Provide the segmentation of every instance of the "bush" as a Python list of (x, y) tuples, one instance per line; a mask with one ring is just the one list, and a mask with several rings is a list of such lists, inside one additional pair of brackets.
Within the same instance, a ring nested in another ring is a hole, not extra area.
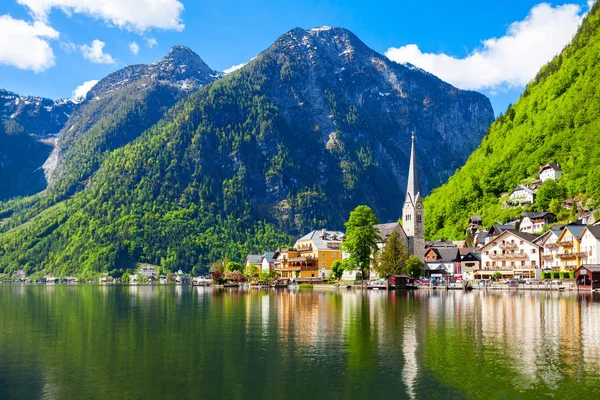
[(569, 272), (569, 278), (574, 280), (575, 278), (575, 272)]
[(562, 279), (570, 279), (570, 273), (568, 272), (562, 272), (561, 275), (562, 275)]
[(553, 272), (552, 275), (553, 278), (556, 279), (560, 279), (560, 272)]
[(542, 278), (545, 279), (551, 279), (552, 277), (550, 272), (545, 272), (542, 274)]

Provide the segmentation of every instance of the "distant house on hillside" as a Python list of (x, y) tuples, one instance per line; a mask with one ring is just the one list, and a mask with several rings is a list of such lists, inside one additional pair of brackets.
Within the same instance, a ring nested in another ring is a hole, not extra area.
[(540, 167), (539, 178), (542, 183), (550, 179), (557, 181), (562, 175), (562, 169), (560, 164), (550, 163)]
[(544, 226), (553, 223), (556, 219), (556, 215), (550, 212), (542, 212), (538, 213), (532, 212), (525, 212), (521, 217), (519, 228), (520, 232), (532, 233), (536, 233), (541, 232), (544, 228)]
[(474, 236), (478, 229), (480, 229), (483, 225), (483, 221), (481, 216), (477, 215), (472, 215), (471, 217), (470, 215), (468, 226), (467, 225), (466, 231), (467, 235), (469, 235)]
[(509, 196), (511, 205), (521, 205), (534, 204), (535, 201), (536, 191), (525, 186), (519, 185), (511, 192)]

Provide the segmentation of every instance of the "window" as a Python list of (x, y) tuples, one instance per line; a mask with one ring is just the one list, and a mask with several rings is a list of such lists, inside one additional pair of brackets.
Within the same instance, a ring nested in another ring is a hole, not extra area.
[(521, 239), (520, 244), (523, 245), (524, 243), (523, 239), (522, 241)]
[(525, 265), (525, 261), (521, 261), (521, 266), (524, 267)]
[(489, 267), (490, 266), (490, 262), (488, 260), (486, 263), (486, 267)]
[(502, 266), (505, 267), (506, 266), (506, 262), (504, 261), (502, 261)]
[(531, 253), (534, 254), (536, 253), (536, 249), (535, 248), (531, 250)]
[(322, 260), (323, 258), (324, 260), (326, 256), (325, 253), (321, 253)]
[(534, 268), (536, 266), (536, 262), (537, 261), (533, 260), (532, 259), (531, 264)]
[(421, 215), (417, 215), (417, 222), (420, 222), (418, 223), (422, 222), (422, 216)]
[(322, 262), (322, 268), (325, 269), (326, 267), (326, 263), (324, 262)]
[(332, 256), (333, 259), (336, 259), (336, 253), (333, 253)]

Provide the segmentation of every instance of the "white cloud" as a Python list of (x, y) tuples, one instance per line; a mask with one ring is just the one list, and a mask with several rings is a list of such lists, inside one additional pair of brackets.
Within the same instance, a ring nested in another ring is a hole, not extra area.
[(65, 14), (79, 13), (90, 16), (126, 30), (142, 32), (152, 28), (181, 31), (185, 28), (180, 16), (185, 6), (178, 0), (16, 0), (20, 4), (26, 6), (35, 19), (46, 22), (48, 15), (53, 8), (61, 9)]
[(54, 53), (49, 44), (49, 40), (57, 39), (60, 33), (44, 23), (39, 21), (31, 23), (23, 20), (15, 19), (8, 15), (0, 15), (0, 60), (0, 64), (5, 64), (26, 70), (32, 70), (36, 72), (40, 72), (49, 68), (55, 64), (55, 58)]
[(129, 48), (132, 54), (137, 55), (139, 52), (139, 45), (134, 41), (130, 43), (129, 44)]
[(107, 53), (104, 53), (103, 48), (105, 47), (105, 43), (97, 39), (93, 40), (90, 46), (86, 45), (82, 45), (80, 48), (84, 58), (89, 60), (93, 63), (102, 64), (114, 64), (115, 62), (111, 55)]
[(72, 98), (77, 99), (84, 98), (91, 88), (99, 81), (97, 80), (91, 80), (85, 82), (76, 88), (72, 93)]
[(239, 69), (240, 69), (246, 65), (248, 63), (242, 63), (240, 64), (231, 66), (231, 67), (224, 70), (223, 73), (225, 74), (229, 74)]
[(70, 54), (76, 51), (77, 50), (77, 46), (72, 42), (68, 41), (61, 41), (60, 44), (60, 46), (65, 52)]
[(149, 37), (144, 39), (145, 42), (147, 47), (151, 48), (157, 45), (157, 40), (155, 38)]
[(533, 7), (523, 21), (514, 22), (508, 27), (506, 35), (499, 38), (493, 38), (482, 41), (483, 47), (474, 51), (465, 58), (458, 58), (444, 54), (423, 53), (414, 43), (398, 48), (391, 48), (385, 53), (388, 58), (399, 63), (411, 63), (462, 89), (502, 89), (525, 86), (535, 76), (540, 67), (549, 61), (569, 43), (576, 31), (583, 17), (582, 8), (574, 4), (569, 4), (553, 7), (545, 2)]

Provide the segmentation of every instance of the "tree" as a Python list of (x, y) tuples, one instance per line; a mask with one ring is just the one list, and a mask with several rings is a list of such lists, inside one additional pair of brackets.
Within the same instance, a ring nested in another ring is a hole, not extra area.
[(259, 269), (257, 265), (251, 264), (244, 268), (243, 273), (245, 277), (249, 280), (256, 278), (258, 278), (261, 271), (261, 269)]
[(425, 274), (425, 266), (424, 262), (420, 260), (418, 256), (413, 255), (408, 257), (405, 263), (404, 268), (404, 273), (412, 278), (417, 279)]
[(227, 271), (236, 271), (236, 270), (241, 272), (244, 270), (244, 266), (240, 263), (236, 262), (230, 262), (226, 264), (225, 269)]
[(555, 199), (559, 200), (563, 200), (565, 195), (564, 189), (557, 184), (555, 180), (549, 179), (539, 188), (536, 195), (536, 199), (535, 204), (538, 211), (547, 210), (550, 208), (551, 201)]
[(381, 276), (397, 274), (401, 273), (404, 267), (405, 263), (409, 257), (409, 248), (400, 240), (400, 236), (395, 230), (388, 238), (386, 245), (378, 256), (377, 261), (374, 267), (375, 271)]
[(549, 210), (553, 213), (557, 215), (560, 213), (561, 209), (561, 204), (559, 200), (557, 199), (552, 199), (549, 204)]
[(498, 280), (502, 278), (502, 274), (500, 272), (496, 272), (492, 275), (492, 279), (494, 280)]
[(346, 263), (343, 261), (337, 260), (335, 261), (334, 261), (331, 267), (331, 274), (335, 279), (340, 280), (346, 268)]
[(126, 272), (122, 275), (121, 280), (121, 282), (124, 283), (129, 283), (130, 279), (130, 274)]
[(350, 214), (349, 220), (345, 223), (346, 231), (346, 239), (342, 244), (343, 251), (347, 252), (349, 256), (349, 262), (361, 271), (363, 281), (368, 273), (372, 256), (378, 249), (377, 243), (380, 239), (377, 228), (373, 225), (380, 223), (371, 208), (364, 205), (356, 207)]

